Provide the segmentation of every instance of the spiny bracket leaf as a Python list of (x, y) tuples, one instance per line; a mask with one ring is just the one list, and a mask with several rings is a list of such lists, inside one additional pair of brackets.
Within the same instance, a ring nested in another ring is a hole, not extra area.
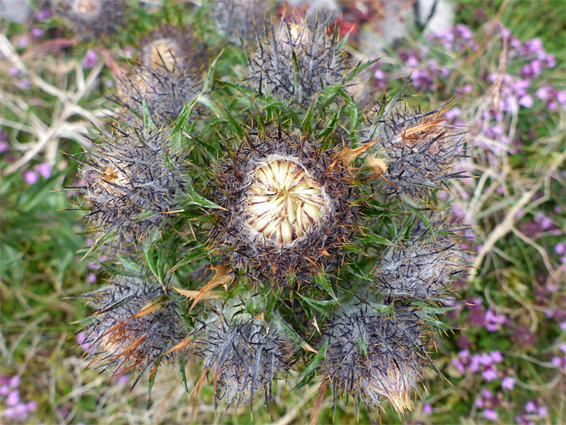
[(219, 266), (211, 267), (211, 269), (215, 271), (214, 277), (202, 288), (198, 291), (199, 293), (195, 298), (189, 310), (190, 313), (200, 300), (201, 300), (213, 289), (218, 286), (223, 285), (227, 291), (229, 283), (233, 280), (235, 276), (229, 266), (225, 264), (220, 264)]
[(325, 339), (320, 349), (311, 362), (299, 376), (300, 381), (291, 391), (295, 391), (301, 388), (307, 384), (310, 377), (323, 360), (324, 360), (326, 353), (329, 341), (328, 339)]

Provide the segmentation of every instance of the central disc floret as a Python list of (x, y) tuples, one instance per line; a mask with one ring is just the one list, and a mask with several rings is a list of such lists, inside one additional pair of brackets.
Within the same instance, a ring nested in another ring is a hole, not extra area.
[(320, 221), (328, 204), (328, 199), (321, 185), (311, 178), (303, 166), (294, 160), (286, 159), (272, 159), (257, 168), (251, 178), (251, 185), (246, 195), (247, 205), (245, 209), (246, 217), (246, 223), (256, 232), (275, 242), (283, 245), (291, 243), (302, 236)]

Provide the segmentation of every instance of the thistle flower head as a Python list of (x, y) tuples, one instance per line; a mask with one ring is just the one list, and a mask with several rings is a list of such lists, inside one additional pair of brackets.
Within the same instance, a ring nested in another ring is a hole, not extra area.
[(337, 165), (333, 153), (320, 151), (309, 141), (299, 136), (266, 134), (253, 136), (249, 143), (242, 143), (236, 152), (222, 163), (217, 174), (216, 202), (224, 208), (217, 213), (217, 225), (213, 238), (215, 246), (223, 251), (233, 267), (237, 269), (246, 269), (253, 280), (284, 286), (292, 273), (298, 281), (309, 281), (315, 272), (332, 268), (339, 259), (340, 249), (348, 235), (355, 227), (357, 214), (350, 200), (355, 189), (347, 184), (345, 170)]
[(366, 404), (380, 404), (380, 397), (385, 397), (399, 413), (412, 408), (411, 393), (416, 387), (416, 382), (421, 376), (421, 369), (426, 358), (424, 354), (425, 337), (424, 328), (409, 311), (396, 311), (394, 316), (381, 316), (369, 306), (362, 306), (339, 314), (328, 324), (324, 336), (329, 339), (325, 358), (326, 368), (336, 396), (343, 394), (359, 395)]
[(153, 367), (162, 359), (169, 360), (172, 355), (164, 354), (185, 336), (179, 301), (166, 294), (158, 283), (145, 281), (137, 278), (119, 276), (113, 279), (110, 286), (86, 295), (97, 304), (97, 310), (84, 330), (86, 334), (85, 344), (91, 344), (88, 354), (102, 369), (113, 370), (116, 375), (122, 373), (126, 370), (135, 369), (142, 372), (149, 367)]
[(320, 183), (314, 180), (299, 161), (289, 157), (281, 157), (275, 155), (266, 157), (264, 165), (259, 164), (250, 180), (251, 185), (247, 193), (246, 206), (244, 211), (246, 218), (245, 222), (253, 231), (269, 240), (282, 246), (291, 244), (302, 236), (319, 223), (323, 215), (327, 214), (332, 205), (328, 195)]
[(443, 300), (453, 278), (464, 272), (466, 264), (465, 256), (459, 246), (461, 229), (448, 227), (443, 221), (437, 220), (431, 224), (435, 230), (435, 234), (431, 233), (430, 229), (420, 223), (414, 226), (409, 240), (395, 245), (385, 254), (376, 274), (378, 287), (387, 300), (405, 300), (409, 299), (422, 301)]
[(176, 119), (184, 107), (192, 102), (201, 91), (203, 84), (203, 74), (206, 66), (206, 62), (203, 44), (197, 39), (186, 34), (180, 29), (169, 26), (165, 26), (153, 33), (141, 43), (141, 52), (140, 65), (132, 68), (130, 74), (119, 81), (119, 103), (138, 115), (144, 115), (144, 101), (154, 122), (168, 124)]
[(60, 0), (57, 4), (58, 13), (67, 20), (75, 32), (81, 36), (85, 35), (96, 38), (113, 33), (125, 23), (128, 4), (128, 0)]
[(151, 229), (160, 227), (166, 223), (167, 214), (176, 203), (176, 194), (183, 189), (184, 182), (181, 172), (182, 157), (174, 153), (169, 146), (168, 135), (164, 130), (153, 130), (124, 126), (114, 132), (114, 138), (104, 138), (101, 143), (93, 145), (93, 150), (87, 153), (87, 161), (81, 172), (85, 185), (81, 187), (89, 212), (85, 217), (98, 227), (100, 238), (114, 232), (116, 241), (120, 246), (139, 242)]
[(251, 39), (254, 34), (253, 29), (257, 25), (263, 22), (272, 7), (267, 0), (214, 0), (212, 3), (212, 18), (216, 25), (219, 31), (229, 38), (237, 40), (238, 36), (244, 39)]
[[(147, 60), (152, 66), (141, 66), (134, 68), (130, 76), (123, 78), (119, 83), (119, 102), (138, 115), (144, 115), (144, 101), (154, 123), (167, 124), (177, 119), (183, 108), (193, 102), (202, 89), (203, 81), (202, 75), (193, 68), (180, 68), (176, 58), (168, 54), (163, 57), (159, 51), (164, 46), (158, 47), (156, 52), (148, 54)], [(161, 63), (157, 66), (152, 57), (158, 56)]]
[[(380, 149), (376, 152), (369, 154), (368, 158), (375, 157), (383, 159), (387, 167), (384, 176), (388, 181), (382, 184), (385, 197), (398, 196), (410, 204), (419, 205), (429, 200), (434, 190), (445, 187), (450, 179), (460, 177), (461, 173), (454, 171), (455, 162), (464, 155), (462, 149), (465, 141), (461, 133), (454, 128), (446, 124), (442, 116), (443, 111), (437, 110), (426, 113), (412, 112), (394, 100), (392, 105), (387, 107), (385, 113), (379, 119), (379, 125), (375, 126), (365, 134), (366, 141), (379, 140)], [(377, 174), (381, 174), (381, 170), (375, 170)]]
[(165, 26), (153, 33), (141, 43), (141, 62), (143, 66), (156, 70), (162, 70), (163, 68), (171, 70), (178, 68), (197, 74), (202, 74), (206, 61), (204, 54), (204, 46), (195, 38), (191, 37), (180, 29), (172, 26)]
[(292, 22), (282, 21), (278, 29), (271, 28), (265, 38), (258, 36), (257, 52), (247, 55), (250, 69), (248, 80), (254, 90), (306, 106), (310, 103), (314, 96), (323, 89), (343, 81), (346, 74), (347, 61), (343, 52), (338, 51), (338, 45), (336, 35), (328, 37), (326, 32), (329, 19), (316, 20), (313, 31), (309, 29), (307, 22), (298, 18)]
[(289, 342), (274, 327), (268, 327), (258, 319), (243, 319), (230, 321), (223, 316), (218, 316), (218, 320), (209, 329), (203, 342), (204, 370), (214, 370), (215, 406), (223, 399), (229, 406), (235, 402), (237, 407), (242, 401), (246, 404), (252, 400), (253, 396), (261, 388), (265, 393), (266, 406), (271, 398), (272, 383), (276, 376), (286, 373), (290, 367), (291, 351)]

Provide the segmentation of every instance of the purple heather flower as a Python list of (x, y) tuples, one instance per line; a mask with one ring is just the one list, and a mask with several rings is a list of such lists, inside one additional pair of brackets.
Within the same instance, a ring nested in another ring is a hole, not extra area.
[(87, 278), (87, 282), (90, 284), (94, 284), (96, 282), (97, 278), (95, 274), (93, 273), (88, 273)]
[(554, 55), (549, 54), (543, 59), (544, 65), (547, 68), (554, 68), (557, 64), (556, 59)]
[(34, 401), (29, 401), (26, 405), (28, 412), (33, 412), (36, 410), (38, 403), (37, 401), (33, 400)]
[[(4, 384), (0, 386), (0, 396), (6, 396), (9, 392), (10, 390), (8, 385), (6, 384)], [(560, 361), (560, 360), (558, 357), (557, 359)]]
[(452, 364), (457, 368), (460, 373), (465, 373), (465, 367), (462, 362), (458, 359), (452, 359)]
[(462, 209), (460, 205), (458, 204), (453, 204), (452, 208), (453, 212), (453, 214), (456, 218), (460, 218), (463, 217), (464, 214)]
[(460, 24), (459, 24), (455, 26), (455, 31), (457, 35), (466, 40), (469, 40), (473, 38), (473, 32), (467, 26)]
[(536, 406), (534, 402), (532, 401), (528, 401), (525, 406), (525, 409), (527, 413), (532, 413), (536, 412)]
[(462, 114), (462, 112), (460, 108), (459, 108), (456, 107), (449, 110), (445, 113), (445, 117), (447, 120), (451, 120), (458, 117)]
[(127, 45), (129, 46), (125, 46), (124, 51), (124, 52), (128, 58), (132, 58), (131, 57), (133, 54), (134, 50), (131, 46)]
[(83, 69), (90, 69), (94, 67), (98, 62), (98, 58), (97, 53), (93, 50), (88, 50), (85, 55), (82, 61), (82, 65)]
[(16, 388), (20, 386), (22, 382), (20, 376), (16, 375), (12, 377), (9, 382), (9, 386), (12, 388)]
[(495, 313), (491, 308), (486, 311), (485, 316), (486, 326), (485, 326), (488, 331), (493, 332), (497, 331), (499, 329), (499, 325), (503, 324), (507, 321), (506, 320), (505, 316)]
[(17, 76), (20, 72), (19, 68), (15, 66), (9, 67), (8, 74), (13, 77)]
[(490, 368), (482, 372), (482, 376), (486, 381), (490, 382), (496, 379), (497, 379), (497, 373), (495, 369)]
[(529, 95), (525, 95), (521, 97), (519, 103), (520, 105), (526, 108), (531, 108), (533, 105), (533, 98)]
[(552, 221), (549, 217), (545, 217), (541, 219), (541, 227), (546, 230), (547, 230), (552, 227), (553, 222)]
[(26, 183), (31, 185), (36, 183), (39, 179), (38, 174), (30, 170), (27, 170), (22, 173), (23, 178)]
[(482, 397), (484, 397), (486, 399), (491, 399), (493, 396), (492, 392), (486, 388), (483, 388), (480, 393)]
[(89, 261), (87, 265), (87, 268), (90, 270), (96, 270), (100, 269), (100, 265), (96, 262), (92, 261)]
[(123, 374), (116, 377), (116, 378), (118, 385), (125, 385), (129, 380), (129, 376), (127, 375), (123, 375)]
[(562, 243), (562, 242), (555, 245), (554, 249), (557, 254), (561, 255), (565, 253), (566, 253), (566, 243)]
[(84, 343), (84, 342), (86, 339), (86, 335), (84, 332), (80, 332), (77, 336), (77, 342), (81, 347), (81, 349), (85, 352), (87, 352), (90, 348), (91, 343)]
[(511, 390), (514, 388), (515, 384), (515, 379), (511, 377), (504, 377), (501, 384), (502, 388), (506, 389)]
[(29, 42), (29, 37), (25, 36), (20, 36), (17, 42), (19, 47), (21, 48), (25, 48), (28, 46)]
[(36, 20), (42, 22), (40, 21), (44, 21), (48, 19), (52, 16), (52, 14), (51, 10), (44, 8), (37, 13), (35, 17)]
[(489, 420), (494, 421), (498, 419), (498, 413), (490, 409), (486, 409), (484, 412), (484, 414), (485, 418)]
[(45, 178), (49, 178), (51, 175), (52, 170), (52, 166), (48, 163), (45, 162), (35, 166), (34, 169), (35, 171)]
[(545, 406), (540, 406), (537, 411), (537, 412), (539, 416), (544, 418), (544, 417), (548, 416), (548, 414), (549, 412), (547, 407)]
[(432, 413), (433, 411), (433, 409), (431, 405), (429, 404), (425, 404), (423, 407), (423, 413), (428, 415)]
[(490, 366), (493, 362), (492, 357), (487, 353), (481, 353), (483, 354), (479, 355), (479, 359), (480, 363), (484, 366)]
[(7, 142), (5, 141), (0, 141), (0, 154), (5, 152), (9, 150), (9, 146)]
[(31, 31), (32, 36), (36, 38), (42, 37), (44, 33), (43, 29), (37, 27), (33, 27)]
[(471, 360), (471, 362), (469, 366), (470, 371), (473, 373), (479, 372), (481, 363), (480, 361), (480, 357), (478, 355), (474, 355)]
[(12, 390), (8, 395), (6, 399), (6, 402), (7, 406), (14, 406), (19, 403), (20, 399), (19, 392), (18, 390)]
[(22, 421), (26, 419), (28, 415), (26, 411), (25, 410), (25, 406), (19, 404), (15, 406), (7, 408), (3, 412), (6, 418), (11, 420)]
[(500, 351), (498, 350), (494, 351), (493, 350), (490, 354), (492, 360), (496, 363), (500, 363), (503, 361), (503, 357)]
[(480, 397), (481, 398), (477, 398), (475, 402), (476, 407), (481, 408), (482, 408), (486, 405), (485, 404), (484, 400)]
[(550, 86), (547, 85), (540, 88), (536, 91), (536, 95), (539, 99), (544, 100), (548, 100), (552, 92), (553, 88)]

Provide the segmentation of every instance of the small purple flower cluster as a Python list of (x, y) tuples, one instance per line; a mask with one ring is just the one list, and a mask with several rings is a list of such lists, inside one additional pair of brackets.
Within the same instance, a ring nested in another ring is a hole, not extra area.
[(0, 128), (0, 154), (2, 154), (9, 151), (9, 145), (7, 141), (8, 135), (7, 133)]
[(562, 352), (562, 356), (556, 356), (551, 359), (552, 364), (566, 374), (566, 344), (561, 344), (560, 343), (559, 348)]
[[(474, 374), (481, 371), (481, 375), (485, 381), (490, 382), (500, 377), (503, 373), (498, 372), (496, 364), (503, 362), (503, 357), (500, 351), (493, 351), (489, 353), (484, 352), (479, 354), (472, 354), (467, 350), (462, 350), (459, 354), (457, 358), (452, 359), (452, 364), (457, 368), (460, 373), (464, 374), (468, 371)], [(510, 385), (508, 381), (506, 385)]]
[(480, 395), (476, 398), (475, 402), (475, 406), (480, 409), (484, 409), (480, 414), (486, 419), (492, 421), (496, 421), (499, 417), (499, 416), (496, 410), (501, 403), (497, 396), (493, 394), (490, 390), (484, 388), (480, 391)]
[(9, 376), (4, 374), (0, 376), (0, 419), (3, 417), (10, 421), (26, 421), (29, 417), (37, 408), (37, 401), (30, 401), (26, 402), (22, 399), (18, 387), (23, 383), (19, 375)]
[[(110, 259), (105, 254), (99, 257), (97, 262), (93, 261), (88, 261), (87, 267), (90, 271), (87, 276), (87, 281), (89, 284), (93, 284), (97, 281), (97, 276), (94, 272), (101, 268), (101, 263), (104, 263)], [(93, 245), (94, 241), (90, 237), (87, 241), (87, 246), (89, 247)]]
[(548, 417), (549, 411), (547, 406), (543, 405), (536, 400), (529, 400), (525, 405), (522, 414), (515, 416), (515, 420), (518, 425), (534, 425), (536, 420), (540, 420)]
[(95, 50), (89, 49), (86, 53), (82, 61), (82, 68), (85, 70), (91, 69), (97, 65), (98, 61), (98, 56)]
[(490, 332), (495, 332), (501, 330), (501, 326), (506, 323), (507, 319), (504, 315), (497, 313), (494, 309), (490, 307), (486, 310), (483, 306), (483, 298), (478, 297), (466, 300), (464, 304), (469, 312), (468, 319), (467, 319), (469, 323), (475, 326), (484, 327)]
[(22, 176), (24, 180), (27, 184), (32, 185), (39, 181), (40, 176), (46, 179), (51, 177), (52, 171), (52, 167), (49, 163), (45, 162), (34, 166), (33, 170), (26, 170), (22, 172)]

